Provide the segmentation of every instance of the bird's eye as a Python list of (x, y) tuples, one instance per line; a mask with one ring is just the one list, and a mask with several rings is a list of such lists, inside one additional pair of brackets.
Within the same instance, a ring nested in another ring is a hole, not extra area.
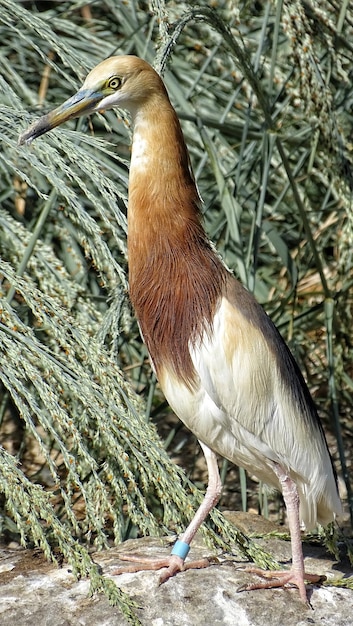
[(120, 87), (122, 82), (120, 78), (116, 76), (113, 76), (108, 82), (108, 87), (114, 90), (118, 90)]

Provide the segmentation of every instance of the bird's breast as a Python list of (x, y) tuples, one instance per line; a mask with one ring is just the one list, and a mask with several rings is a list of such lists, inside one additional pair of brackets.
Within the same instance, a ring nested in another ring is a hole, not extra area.
[(212, 334), (213, 320), (221, 298), (225, 282), (226, 270), (214, 253), (196, 221), (188, 220), (181, 230), (179, 223), (183, 220), (175, 220), (174, 228), (164, 228), (163, 219), (144, 226), (151, 231), (144, 237), (133, 218), (131, 222), (134, 228), (129, 230), (129, 274), (130, 296), (146, 345), (159, 379), (163, 369), (171, 371), (189, 387), (194, 387), (196, 375), (190, 352), (190, 347), (197, 344), (201, 336)]

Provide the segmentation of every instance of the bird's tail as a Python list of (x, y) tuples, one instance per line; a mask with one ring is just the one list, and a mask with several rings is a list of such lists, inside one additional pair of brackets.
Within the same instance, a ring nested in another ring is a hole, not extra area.
[(327, 458), (320, 468), (311, 479), (309, 483), (298, 482), (298, 486), (300, 501), (300, 517), (306, 529), (309, 530), (320, 524), (324, 526), (333, 521), (336, 515), (339, 515), (342, 511), (342, 507), (338, 492), (336, 477), (329, 454), (327, 452)]

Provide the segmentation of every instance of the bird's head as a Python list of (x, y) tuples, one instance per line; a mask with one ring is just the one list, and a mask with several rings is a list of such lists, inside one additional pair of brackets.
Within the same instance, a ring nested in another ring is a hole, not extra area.
[(118, 107), (129, 110), (133, 117), (139, 108), (153, 95), (161, 91), (165, 92), (163, 84), (158, 75), (148, 63), (135, 56), (115, 56), (105, 60), (95, 67), (88, 75), (83, 85), (78, 92), (58, 107), (33, 123), (19, 138), (19, 144), (29, 143), (41, 135), (69, 120), (96, 112)]

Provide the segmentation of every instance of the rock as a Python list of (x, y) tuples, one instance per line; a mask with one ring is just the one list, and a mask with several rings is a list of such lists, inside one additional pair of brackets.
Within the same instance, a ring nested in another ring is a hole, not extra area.
[[(159, 572), (126, 573), (113, 577), (116, 584), (132, 598), (138, 606), (137, 615), (143, 626), (276, 626), (352, 626), (353, 591), (327, 586), (309, 586), (309, 595), (312, 609), (304, 607), (295, 589), (277, 589), (237, 593), (238, 588), (253, 579), (253, 575), (236, 568), (247, 566), (239, 556), (219, 555), (220, 562), (202, 570), (190, 570), (177, 575), (162, 586), (158, 585)], [(110, 606), (106, 597), (102, 595), (89, 596), (89, 580), (75, 580), (66, 564), (60, 569), (45, 561), (39, 550), (13, 550), (3, 547), (0, 551), (0, 623), (4, 625), (28, 626), (49, 624), (53, 626), (128, 626), (118, 607)], [(169, 554), (170, 548), (166, 539), (144, 538), (125, 542), (122, 546), (94, 554), (94, 559), (102, 568), (105, 576), (111, 577), (116, 565), (127, 565), (119, 560), (119, 552), (130, 552), (148, 556)], [(323, 548), (304, 545), (305, 560), (307, 571), (325, 574), (330, 579), (345, 576), (345, 568), (328, 555)], [(287, 562), (290, 558), (290, 542), (270, 538), (258, 542), (279, 560)], [(210, 550), (197, 538), (190, 553), (191, 557), (210, 556)]]

